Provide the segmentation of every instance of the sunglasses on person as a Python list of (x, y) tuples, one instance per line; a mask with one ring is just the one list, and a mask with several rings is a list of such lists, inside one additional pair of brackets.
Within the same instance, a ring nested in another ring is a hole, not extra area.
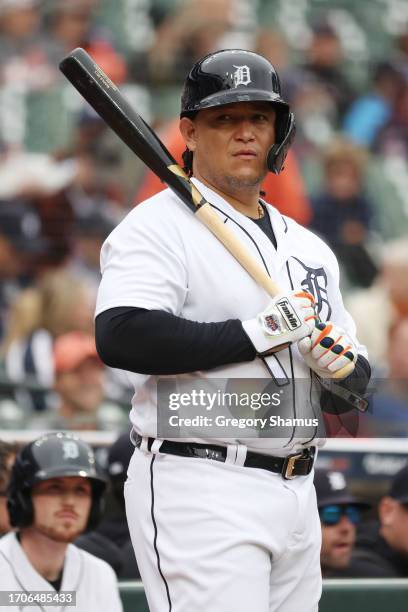
[(349, 505), (342, 505), (334, 504), (332, 505), (325, 506), (319, 509), (319, 513), (321, 521), (324, 525), (328, 526), (332, 526), (338, 524), (343, 516), (345, 516), (349, 519), (351, 523), (356, 524), (360, 522), (361, 518), (361, 511), (357, 506), (348, 504)]

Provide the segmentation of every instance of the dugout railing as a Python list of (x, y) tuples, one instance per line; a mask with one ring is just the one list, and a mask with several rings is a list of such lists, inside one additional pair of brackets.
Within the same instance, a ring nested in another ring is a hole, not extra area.
[[(323, 593), (319, 607), (319, 612), (386, 612), (408, 612), (408, 579), (326, 579), (323, 584)], [(124, 612), (149, 612), (142, 583), (138, 582), (119, 582), (120, 592), (124, 607)]]

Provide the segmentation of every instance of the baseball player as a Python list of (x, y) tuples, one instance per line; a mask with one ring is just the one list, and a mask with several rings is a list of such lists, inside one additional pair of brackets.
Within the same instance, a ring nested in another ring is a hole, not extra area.
[(318, 428), (297, 429), (295, 425), (278, 435), (233, 436), (204, 428), (183, 437), (158, 435), (161, 423), (157, 416), (158, 378), (168, 376), (177, 385), (261, 379), (277, 385), (283, 380), (292, 393), (291, 415), (316, 416), (316, 408), (310, 398), (315, 378), (329, 380), (336, 375), (346, 387), (367, 384), (370, 370), (364, 347), (357, 342), (354, 324), (344, 308), (339, 289), (339, 271), (335, 256), (323, 241), (261, 200), (260, 186), (268, 171), (280, 173), (295, 130), (293, 114), (281, 96), (279, 78), (272, 64), (253, 52), (226, 49), (202, 58), (189, 72), (182, 95), (180, 129), (186, 143), (184, 163), (194, 183), (228, 226), (283, 290), (274, 300), (261, 289), (217, 240), (168, 189), (135, 207), (104, 242), (101, 255), (102, 276), (96, 308), (96, 335), (99, 354), (108, 365), (128, 371), (135, 387), (131, 414), (136, 448), (129, 466), (125, 492), (128, 525), (151, 611), (283, 612), (316, 611), (321, 591), (320, 526), (312, 475)]
[(2, 593), (3, 599), (0, 605), (0, 610), (10, 610), (10, 605), (19, 610), (52, 610), (63, 611), (73, 609), (68, 605), (73, 592), (76, 599), (75, 611), (82, 612), (98, 612), (105, 609), (114, 612), (122, 612), (114, 571), (105, 562), (79, 549), (71, 543), (78, 535), (98, 522), (102, 504), (102, 496), (106, 484), (96, 471), (94, 454), (88, 445), (73, 435), (62, 433), (54, 433), (45, 435), (24, 447), (17, 456), (14, 464), (8, 489), (8, 508), (11, 524), (17, 531), (9, 533), (0, 540), (0, 571), (2, 591), (13, 591), (13, 599), (6, 602), (7, 594)]

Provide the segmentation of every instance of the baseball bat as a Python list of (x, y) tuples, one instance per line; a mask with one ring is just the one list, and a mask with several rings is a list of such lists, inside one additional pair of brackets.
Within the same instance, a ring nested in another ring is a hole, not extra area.
[(84, 49), (76, 48), (59, 63), (60, 70), (84, 98), (119, 137), (190, 209), (227, 249), (258, 284), (263, 287), (268, 294), (273, 297), (280, 293), (280, 289), (272, 280), (260, 264), (232, 232), (228, 229), (209, 203), (194, 185), (150, 127), (130, 105), (115, 85)]

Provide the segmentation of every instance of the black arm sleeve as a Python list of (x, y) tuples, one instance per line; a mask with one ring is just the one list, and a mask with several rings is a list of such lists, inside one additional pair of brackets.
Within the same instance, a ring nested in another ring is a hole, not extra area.
[(227, 364), (254, 360), (256, 352), (244, 331), (240, 320), (228, 320), (223, 322), (201, 323), (184, 319), (163, 311), (149, 310), (130, 307), (116, 307), (103, 312), (97, 316), (95, 323), (96, 346), (102, 361), (108, 366), (144, 374), (169, 375), (210, 369)]

